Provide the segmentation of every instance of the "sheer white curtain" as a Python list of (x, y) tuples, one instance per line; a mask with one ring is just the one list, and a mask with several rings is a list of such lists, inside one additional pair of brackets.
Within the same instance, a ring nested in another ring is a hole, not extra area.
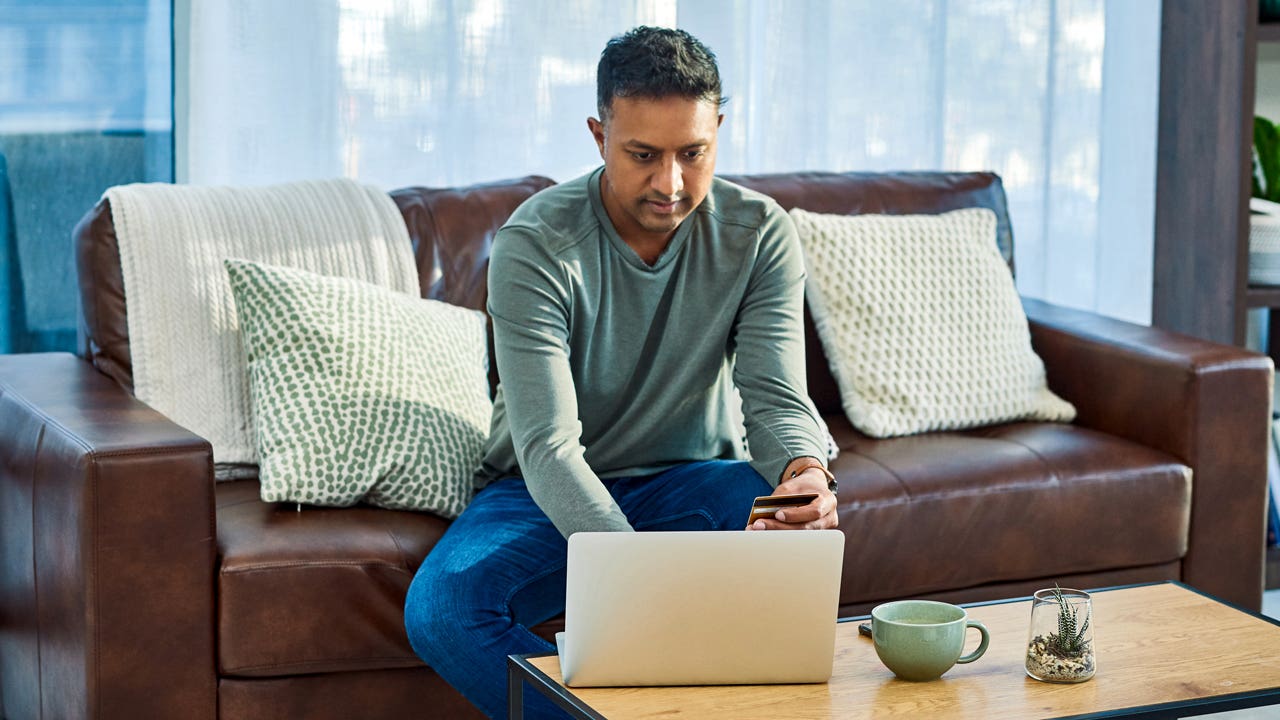
[(450, 186), (537, 173), (565, 181), (600, 162), (584, 121), (595, 112), (594, 71), (605, 40), (639, 23), (684, 27), (716, 51), (729, 101), (721, 139), (720, 172), (929, 169), (994, 170), (1004, 177), (1014, 229), (1020, 292), (1143, 322), (1149, 321), (1159, 16), (1159, 0), (681, 0), (190, 0), (186, 82), (185, 180), (195, 183), (256, 183), (344, 175), (391, 188), (409, 185)]

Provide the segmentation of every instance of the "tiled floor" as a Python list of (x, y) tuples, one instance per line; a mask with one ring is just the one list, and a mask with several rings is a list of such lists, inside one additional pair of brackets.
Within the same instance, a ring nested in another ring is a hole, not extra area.
[[(1211, 718), (1215, 720), (1275, 720), (1280, 719), (1280, 706), (1270, 706), (1215, 714), (1201, 717)], [(1270, 617), (1280, 620), (1280, 589), (1265, 592), (1262, 613)]]

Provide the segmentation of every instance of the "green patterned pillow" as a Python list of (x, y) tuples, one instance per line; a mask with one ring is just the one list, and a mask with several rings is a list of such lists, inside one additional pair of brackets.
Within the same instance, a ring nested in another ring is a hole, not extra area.
[(489, 426), (492, 405), (488, 394), (485, 317), (479, 312), (420, 298), (362, 282), (239, 260), (226, 260), (249, 367), (250, 392), (259, 460), (262, 500), (345, 507), (362, 501), (387, 508), (427, 510), (449, 518), (459, 514), (472, 496), (472, 474), (479, 465)]

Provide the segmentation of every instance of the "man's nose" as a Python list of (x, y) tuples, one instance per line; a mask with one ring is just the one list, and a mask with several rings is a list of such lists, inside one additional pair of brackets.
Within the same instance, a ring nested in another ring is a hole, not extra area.
[(672, 198), (682, 191), (683, 187), (682, 173), (680, 165), (674, 157), (663, 159), (651, 182), (652, 188), (666, 198)]

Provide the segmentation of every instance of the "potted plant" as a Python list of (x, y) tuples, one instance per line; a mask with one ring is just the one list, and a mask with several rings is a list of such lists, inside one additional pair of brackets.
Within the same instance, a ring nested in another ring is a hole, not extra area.
[(1280, 128), (1266, 118), (1255, 116), (1253, 137), (1250, 229), (1249, 242), (1249, 283), (1256, 285), (1280, 285)]
[(1085, 681), (1093, 677), (1096, 667), (1093, 639), (1091, 598), (1087, 592), (1061, 588), (1055, 583), (1055, 588), (1037, 591), (1033, 598), (1032, 613), (1025, 672), (1034, 679), (1050, 682), (1072, 683)]

